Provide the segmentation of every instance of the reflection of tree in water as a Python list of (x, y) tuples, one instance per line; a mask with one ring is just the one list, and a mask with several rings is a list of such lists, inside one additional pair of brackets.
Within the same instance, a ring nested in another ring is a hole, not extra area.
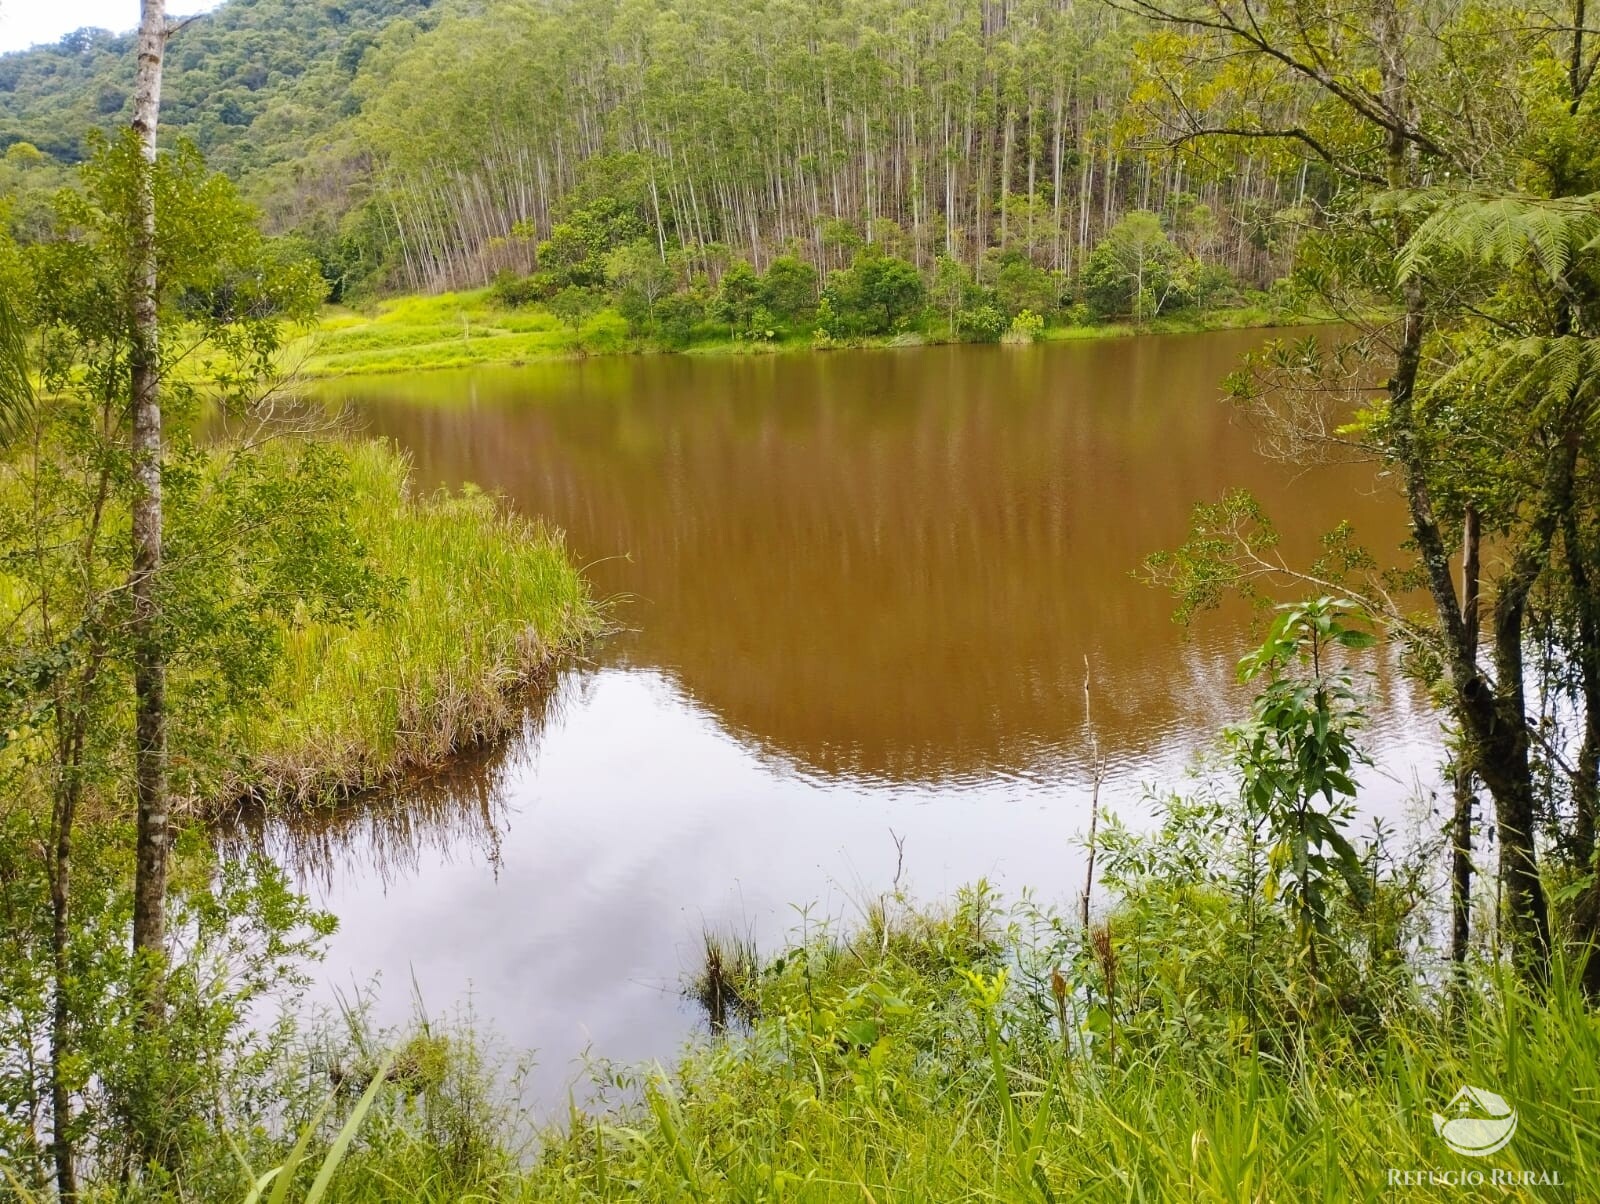
[[(1172, 599), (1134, 577), (1142, 556), (1181, 541), (1192, 504), (1246, 486), (1281, 523), (1286, 558), (1310, 564), (1325, 532), (1348, 519), (1379, 556), (1402, 535), (1402, 511), (1387, 493), (1375, 494), (1372, 467), (1341, 465), (1308, 475), (1257, 455), (1258, 436), (1217, 401), (1220, 382), (1265, 336), (1244, 332), (1193, 339), (1127, 340), (1021, 349), (963, 347), (759, 357), (630, 357), (510, 370), (337, 382), (324, 391), (415, 454), (420, 488), (471, 481), (564, 528), (598, 595), (631, 595), (621, 614), (635, 630), (608, 643), (606, 663), (662, 672), (741, 744), (798, 773), (834, 781), (921, 786), (986, 782), (999, 775), (1050, 776), (1081, 761), (1083, 663), (1092, 662), (1099, 736), (1110, 757), (1140, 758), (1180, 737), (1190, 745), (1246, 711), (1249, 693), (1234, 682), (1233, 662), (1254, 643), (1246, 607), (1230, 607), (1185, 637), (1171, 624)], [(1199, 681), (1198, 659), (1217, 677)]]
[(388, 788), (376, 789), (321, 809), (303, 811), (287, 817), (273, 814), (258, 804), (245, 804), (213, 826), (218, 852), (230, 858), (256, 853), (270, 857), (304, 883), (330, 887), (342, 874), (375, 870), (385, 888), (418, 870), (423, 852), (434, 852), (442, 860), (479, 856), (498, 874), (507, 816), (508, 781), (529, 766), (542, 733), (563, 711), (570, 699), (586, 690), (587, 675), (572, 671), (558, 673), (552, 685), (528, 693), (520, 733), (464, 751), (437, 771)]

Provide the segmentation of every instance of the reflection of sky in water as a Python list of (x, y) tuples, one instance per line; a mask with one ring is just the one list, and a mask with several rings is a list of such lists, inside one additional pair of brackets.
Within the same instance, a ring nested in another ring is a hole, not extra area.
[[(1245, 485), (1281, 523), (1286, 555), (1309, 563), (1319, 535), (1348, 518), (1383, 560), (1401, 536), (1399, 508), (1362, 465), (1304, 473), (1266, 461), (1216, 398), (1218, 382), (1263, 335), (1235, 332), (1204, 337), (1111, 340), (1090, 344), (755, 357), (636, 357), (331, 385), (375, 433), (395, 439), (415, 457), (420, 487), (473, 481), (558, 524), (626, 629), (598, 649), (598, 665), (569, 675), (520, 740), (467, 761), (446, 776), (297, 835), (291, 854), (341, 923), (320, 989), (384, 977), (383, 1015), (404, 1019), (413, 974), (429, 1006), (443, 1010), (472, 992), (476, 1012), (512, 1045), (540, 1051), (535, 1097), (559, 1110), (574, 1057), (587, 1046), (615, 1061), (669, 1056), (693, 1021), (677, 997), (704, 926), (750, 934), (769, 948), (810, 914), (847, 919), (894, 877), (896, 834), (905, 838), (906, 885), (928, 900), (987, 876), (1008, 894), (1069, 901), (1080, 889), (1090, 787), (1082, 699), (1086, 668), (1107, 769), (1103, 804), (1131, 818), (1149, 788), (1178, 788), (1197, 751), (1248, 706), (1233, 665), (1256, 637), (1241, 607), (1205, 617), (1187, 636), (1170, 622), (1171, 600), (1131, 575), (1143, 554), (1181, 541), (1193, 503)], [(1388, 662), (1378, 665), (1364, 807), (1398, 821), (1418, 776), (1432, 781), (1437, 727)]]
[[(531, 1097), (559, 1112), (577, 1058), (586, 1048), (623, 1062), (668, 1057), (695, 1023), (679, 996), (680, 977), (693, 966), (701, 927), (752, 935), (768, 948), (800, 924), (805, 906), (813, 920), (857, 918), (862, 901), (889, 887), (897, 866), (893, 833), (905, 839), (905, 886), (922, 899), (939, 898), (984, 876), (1014, 899), (1026, 886), (1045, 899), (1069, 900), (1080, 887), (1090, 785), (1082, 762), (936, 787), (823, 778), (737, 741), (714, 718), (660, 673), (612, 669), (569, 677), (544, 729), (508, 751), (492, 768), (492, 800), (475, 792), (470, 774), (418, 830), (386, 839), (383, 812), (369, 812), (300, 847), (301, 869), (316, 898), (340, 916), (321, 989), (352, 988), (382, 973), (381, 1017), (405, 1019), (413, 977), (429, 1007), (443, 1008), (471, 995), (476, 1010), (511, 1046), (538, 1051)], [(1367, 807), (1398, 820), (1437, 756), (1426, 725), (1385, 720), (1370, 736), (1379, 766), (1362, 774)], [(1196, 749), (1175, 732), (1142, 755), (1111, 763), (1101, 794), (1103, 807), (1136, 820), (1147, 786), (1180, 787)]]

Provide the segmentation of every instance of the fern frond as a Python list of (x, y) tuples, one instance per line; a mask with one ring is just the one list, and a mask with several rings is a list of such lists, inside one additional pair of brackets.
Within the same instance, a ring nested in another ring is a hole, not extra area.
[(1533, 265), (1555, 280), (1560, 278), (1576, 256), (1600, 247), (1600, 194), (1565, 198), (1541, 198), (1477, 194), (1438, 189), (1427, 189), (1387, 194), (1374, 200), (1372, 210), (1379, 215), (1423, 217), (1395, 260), (1400, 280), (1406, 280), (1445, 259), (1453, 258), (1510, 271)]
[[(1478, 388), (1526, 405), (1537, 415), (1552, 405), (1579, 399), (1586, 392), (1594, 395), (1600, 382), (1600, 340), (1569, 335), (1554, 337), (1535, 336), (1490, 342), (1459, 362), (1433, 382), (1432, 391), (1442, 393), (1461, 388)], [(1600, 394), (1589, 398), (1591, 409), (1600, 403)]]

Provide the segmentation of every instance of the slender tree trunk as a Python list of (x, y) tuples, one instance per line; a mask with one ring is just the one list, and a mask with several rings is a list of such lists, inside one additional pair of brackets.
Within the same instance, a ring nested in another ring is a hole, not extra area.
[[(1454, 778), (1454, 813), (1452, 823), (1452, 924), (1451, 958), (1459, 980), (1464, 971), (1470, 936), (1470, 911), (1472, 867), (1472, 826), (1474, 815), (1473, 772), (1467, 750), (1462, 748)], [(1476, 660), (1479, 622), (1480, 536), (1479, 518), (1475, 507), (1468, 505), (1464, 519), (1461, 582), (1461, 606), (1462, 624), (1470, 655)]]
[(58, 788), (50, 870), (52, 917), (52, 947), (54, 982), (51, 1016), (50, 1084), (53, 1138), (52, 1147), (58, 1196), (62, 1204), (72, 1204), (78, 1199), (72, 1131), (72, 1097), (64, 1066), (71, 1047), (70, 1010), (65, 985), (69, 976), (68, 951), (70, 932), (70, 880), (71, 828), (77, 793), (75, 777)]
[[(62, 732), (59, 755), (60, 773), (52, 815), (50, 878), (52, 913), (52, 969), (55, 978), (51, 1014), (50, 1086), (53, 1133), (52, 1152), (55, 1165), (58, 1198), (62, 1204), (73, 1204), (78, 1198), (72, 1125), (72, 1095), (64, 1065), (72, 1053), (71, 1011), (66, 987), (70, 974), (68, 951), (71, 933), (70, 897), (72, 837), (76, 808), (81, 797), (86, 722), (82, 697), (74, 701), (58, 697), (55, 719)], [(96, 659), (84, 675), (81, 693), (86, 696), (94, 680)]]
[[(132, 127), (141, 141), (144, 161), (137, 196), (138, 228), (134, 231), (131, 269), (133, 289), (132, 373), (134, 492), (131, 514), (133, 558), (130, 586), (134, 658), (137, 820), (133, 949), (154, 959), (154, 981), (159, 981), (164, 954), (169, 822), (166, 774), (165, 662), (156, 589), (162, 554), (163, 520), (161, 486), (162, 432), (159, 390), (156, 235), (154, 177), (163, 56), (166, 37), (164, 0), (143, 0)], [(151, 993), (146, 1022), (157, 1026), (162, 1020), (159, 986)]]

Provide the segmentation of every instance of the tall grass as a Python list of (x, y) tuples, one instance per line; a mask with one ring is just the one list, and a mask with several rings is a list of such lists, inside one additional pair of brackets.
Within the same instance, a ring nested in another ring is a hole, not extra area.
[[(969, 909), (941, 918), (902, 916), (889, 933), (791, 948), (764, 970), (760, 1016), (748, 1035), (702, 1042), (673, 1073), (642, 1072), (632, 1084), (638, 1103), (598, 1116), (574, 1115), (529, 1164), (487, 1159), (470, 1182), (448, 1173), (447, 1156), (394, 1126), (351, 1150), (326, 1199), (331, 1202), (414, 1201), (874, 1201), (1341, 1201), (1395, 1198), (1592, 1200), (1600, 1196), (1600, 1025), (1569, 975), (1538, 1000), (1508, 980), (1487, 976), (1475, 1006), (1457, 1023), (1416, 996), (1362, 1041), (1334, 1028), (1312, 1026), (1274, 1052), (1241, 1029), (1221, 1035), (1197, 1015), (1197, 1032), (1132, 1028), (1115, 1052), (1091, 1035), (1061, 1042), (1048, 989), (1029, 977), (1030, 950), (1008, 938), (977, 940)], [(1432, 1118), (1463, 1084), (1485, 1085), (1519, 1109), (1517, 1134), (1503, 1152), (1481, 1160), (1455, 1154), (1435, 1135)]]
[(306, 800), (366, 788), (439, 764), (459, 749), (503, 735), (521, 721), (517, 693), (598, 632), (599, 613), (557, 532), (511, 512), (478, 490), (413, 496), (408, 460), (387, 444), (370, 442), (349, 449), (355, 503), (352, 522), (375, 568), (397, 583), (398, 593), (381, 612), (350, 626), (314, 622), (286, 632), (280, 669), (264, 710), (241, 733), (246, 767), (240, 787), (279, 800)]
[[(1600, 1023), (1566, 964), (1541, 994), (1484, 964), (1464, 1009), (1451, 1013), (1420, 960), (1307, 992), (1280, 925), (1254, 931), (1263, 965), (1247, 965), (1231, 947), (1246, 913), (1189, 884), (1190, 924), (1175, 923), (1165, 901), (1130, 892), (1086, 935), (1078, 922), (1027, 904), (1005, 911), (981, 888), (939, 913), (898, 905), (853, 934), (807, 938), (739, 974), (750, 1027), (694, 1044), (671, 1074), (655, 1069), (617, 1080), (634, 1101), (546, 1133), (533, 1161), (485, 1160), (471, 1182), (446, 1176), (444, 1156), (393, 1131), (352, 1151), (327, 1200), (673, 1201), (900, 1201), (1298, 1201), (1600, 1198)], [(1464, 1084), (1500, 1093), (1519, 1111), (1517, 1131), (1505, 1149), (1480, 1159), (1451, 1152), (1433, 1123)], [(1249, 974), (1254, 997), (1233, 1008), (1216, 983)], [(505, 1130), (488, 1142), (522, 1149), (522, 1139)], [(710, 941), (707, 961), (728, 962), (727, 950)], [(1359, 944), (1368, 934), (1349, 927), (1341, 935)]]

